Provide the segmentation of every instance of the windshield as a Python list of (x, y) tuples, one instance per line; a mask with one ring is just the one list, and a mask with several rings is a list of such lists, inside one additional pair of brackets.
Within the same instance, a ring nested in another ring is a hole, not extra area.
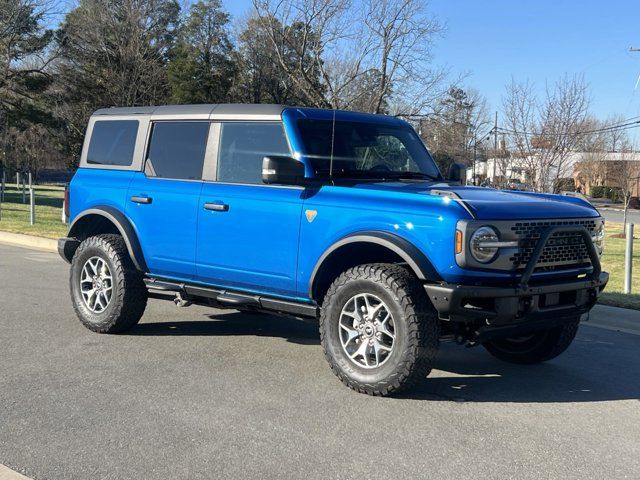
[[(412, 128), (405, 126), (392, 126), (372, 123), (336, 121), (333, 139), (333, 177), (358, 178), (393, 179), (415, 178), (420, 179), (439, 179), (440, 175), (436, 165), (421, 140)], [(332, 145), (332, 135), (333, 121), (327, 120), (300, 119), (298, 125), (304, 149), (303, 153), (310, 161), (315, 174), (320, 177), (329, 176)]]

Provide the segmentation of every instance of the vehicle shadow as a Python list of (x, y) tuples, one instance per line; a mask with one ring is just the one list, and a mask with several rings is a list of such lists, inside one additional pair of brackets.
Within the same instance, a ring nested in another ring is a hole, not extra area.
[(317, 323), (302, 321), (291, 318), (259, 313), (250, 313), (234, 311), (204, 315), (208, 320), (198, 321), (187, 321), (140, 323), (126, 333), (130, 335), (154, 336), (260, 336), (282, 338), (292, 343), (306, 345), (319, 345), (320, 342)]
[[(513, 365), (495, 359), (481, 347), (466, 348), (450, 343), (442, 343), (433, 372), (413, 389), (396, 397), (415, 400), (520, 403), (586, 402), (624, 400), (640, 400), (640, 382), (632, 380), (640, 378), (639, 337), (588, 327), (581, 329), (576, 340), (566, 353), (556, 359), (540, 365)], [(205, 315), (206, 320), (142, 323), (130, 330), (128, 335), (155, 336), (259, 336), (282, 338), (291, 343), (303, 345), (319, 345), (318, 323), (271, 315), (230, 311)]]
[(482, 402), (525, 403), (591, 402), (623, 400), (640, 400), (640, 382), (632, 379), (640, 379), (640, 356), (638, 352), (639, 343), (636, 338), (615, 332), (593, 329), (597, 332), (581, 332), (567, 352), (554, 360), (538, 365), (513, 365), (495, 359), (481, 347), (465, 349), (449, 342), (441, 345), (434, 371), (426, 380), (402, 397), (415, 400), (440, 398), (458, 401)]

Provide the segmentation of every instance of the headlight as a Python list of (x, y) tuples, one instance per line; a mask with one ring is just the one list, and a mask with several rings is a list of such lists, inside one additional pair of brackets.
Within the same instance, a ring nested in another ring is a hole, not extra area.
[(605, 241), (604, 223), (601, 223), (597, 230), (592, 238), (594, 244), (599, 255), (602, 255), (604, 249)]
[(484, 226), (477, 229), (472, 235), (470, 239), (470, 251), (475, 260), (481, 263), (488, 263), (494, 259), (498, 251), (498, 246), (496, 245), (499, 240), (497, 232), (492, 227)]

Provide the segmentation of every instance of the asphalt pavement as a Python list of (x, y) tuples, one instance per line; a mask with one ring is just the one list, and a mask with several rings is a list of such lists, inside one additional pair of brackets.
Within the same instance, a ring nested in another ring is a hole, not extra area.
[[(611, 222), (622, 223), (624, 219), (624, 211), (616, 208), (604, 207), (599, 207), (598, 209), (600, 213), (605, 219), (607, 222)], [(636, 225), (637, 225), (636, 229), (640, 229), (640, 211), (633, 209), (629, 209), (627, 215), (627, 221)]]
[(35, 479), (350, 479), (457, 479), (500, 478), (529, 479), (640, 478), (640, 336), (584, 325), (572, 347), (561, 357), (544, 365), (521, 367), (498, 362), (482, 349), (443, 344), (436, 369), (417, 389), (398, 398), (372, 398), (350, 391), (334, 377), (323, 358), (316, 325), (295, 320), (194, 307), (179, 309), (169, 302), (151, 301), (142, 322), (126, 335), (98, 335), (82, 327), (72, 311), (67, 290), (68, 266), (53, 254), (0, 245), (0, 463)]

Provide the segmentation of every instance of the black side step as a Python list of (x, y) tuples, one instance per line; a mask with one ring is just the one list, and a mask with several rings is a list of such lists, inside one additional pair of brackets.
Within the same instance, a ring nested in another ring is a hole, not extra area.
[(261, 296), (197, 285), (173, 283), (173, 282), (149, 278), (144, 280), (149, 290), (158, 291), (163, 295), (172, 294), (180, 294), (189, 299), (196, 297), (210, 299), (226, 307), (235, 308), (248, 308), (288, 314), (302, 317), (319, 318), (319, 309), (317, 305), (304, 303), (293, 302), (270, 297)]
[(151, 278), (145, 278), (144, 282), (148, 289), (156, 290), (166, 292), (176, 292), (184, 293), (184, 285), (180, 284), (173, 283), (161, 281)]

